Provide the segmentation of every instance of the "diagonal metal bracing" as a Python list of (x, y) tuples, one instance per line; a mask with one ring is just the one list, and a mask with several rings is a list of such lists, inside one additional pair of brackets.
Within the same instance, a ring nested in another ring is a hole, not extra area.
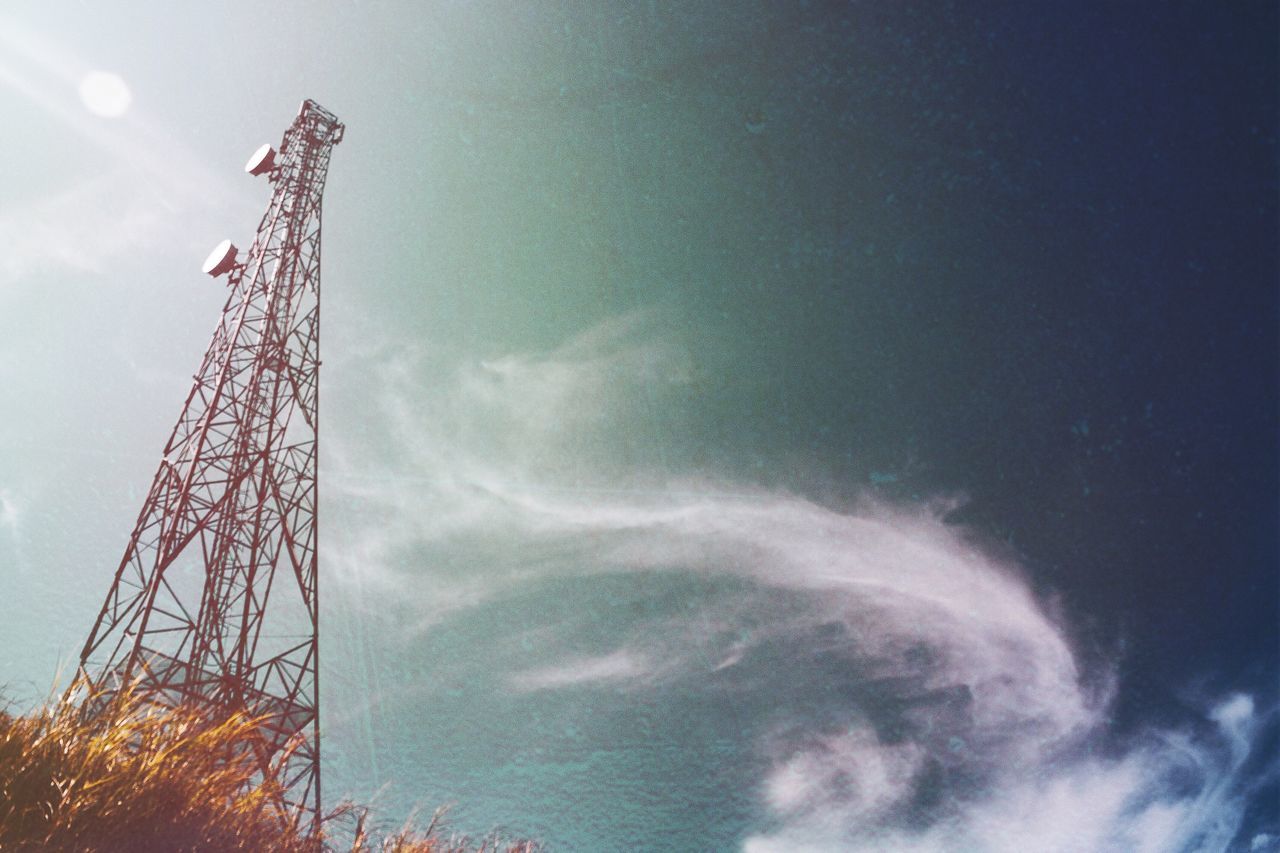
[(245, 711), (264, 720), (261, 739), (250, 745), (263, 780), (270, 777), (282, 787), (282, 814), (292, 822), (314, 822), (320, 815), (318, 692), (317, 481), (321, 202), (332, 147), (341, 140), (343, 126), (321, 106), (307, 100), (286, 133), (269, 174), (274, 190), (245, 261), (230, 272), (230, 293), (170, 437), (111, 586), (82, 652), (77, 684), (109, 695), (130, 683), (152, 703), (166, 708), (190, 702), (216, 713)]

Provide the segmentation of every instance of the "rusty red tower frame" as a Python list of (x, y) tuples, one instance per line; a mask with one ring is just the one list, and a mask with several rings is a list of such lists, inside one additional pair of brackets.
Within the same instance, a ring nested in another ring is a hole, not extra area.
[(266, 721), (258, 738), (249, 744), (262, 779), (272, 778), (280, 786), (283, 815), (299, 827), (319, 819), (321, 808), (318, 696), (317, 480), (321, 225), (322, 195), (332, 148), (342, 139), (343, 125), (328, 111), (308, 99), (285, 134), (278, 150), (264, 145), (249, 161), (246, 172), (267, 176), (274, 189), (244, 262), (226, 240), (205, 261), (205, 273), (227, 277), (230, 293), (153, 480), (109, 592), (81, 654), (77, 682), (106, 697), (128, 684), (150, 703), (166, 708), (189, 703), (216, 713), (247, 712)]

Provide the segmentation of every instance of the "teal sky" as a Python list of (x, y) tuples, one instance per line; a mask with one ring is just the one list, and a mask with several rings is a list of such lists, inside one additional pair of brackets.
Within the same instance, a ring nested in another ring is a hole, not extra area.
[[(1276, 639), (1275, 14), (1261, 3), (1218, 14), (1210, 4), (1129, 8), (931, 3), (228, 3), (196, 13), (168, 3), (12, 2), (0, 12), (0, 681), (19, 708), (43, 697), (85, 639), (225, 295), (198, 264), (222, 237), (247, 246), (268, 192), (240, 167), (261, 142), (277, 142), (303, 97), (317, 100), (347, 124), (325, 189), (321, 419), (322, 686), (326, 798), (373, 799), (387, 825), (447, 802), (461, 830), (506, 826), (568, 850), (980, 850), (1275, 850)], [(125, 88), (80, 92), (94, 70), (117, 75)]]

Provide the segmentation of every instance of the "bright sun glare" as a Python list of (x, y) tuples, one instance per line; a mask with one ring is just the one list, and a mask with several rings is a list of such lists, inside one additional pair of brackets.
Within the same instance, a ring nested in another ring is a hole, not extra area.
[(79, 93), (84, 104), (89, 111), (103, 117), (119, 117), (126, 112), (132, 102), (132, 95), (127, 85), (121, 77), (113, 73), (101, 71), (91, 71), (84, 76), (79, 85)]

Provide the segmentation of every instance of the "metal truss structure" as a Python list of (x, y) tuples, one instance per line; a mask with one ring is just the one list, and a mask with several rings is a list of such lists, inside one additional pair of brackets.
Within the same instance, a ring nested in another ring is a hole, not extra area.
[(228, 276), (230, 293), (144, 503), (109, 592), (81, 654), (77, 684), (99, 697), (109, 697), (126, 687), (160, 708), (193, 705), (214, 714), (246, 713), (264, 721), (257, 738), (248, 744), (260, 779), (278, 787), (283, 818), (302, 828), (321, 816), (318, 704), (317, 480), (321, 225), (322, 195), (332, 147), (342, 140), (343, 126), (334, 115), (308, 99), (285, 134), (278, 152), (264, 145), (245, 168), (252, 174), (268, 176), (275, 189), (244, 263), (227, 241), (205, 263), (205, 273)]

